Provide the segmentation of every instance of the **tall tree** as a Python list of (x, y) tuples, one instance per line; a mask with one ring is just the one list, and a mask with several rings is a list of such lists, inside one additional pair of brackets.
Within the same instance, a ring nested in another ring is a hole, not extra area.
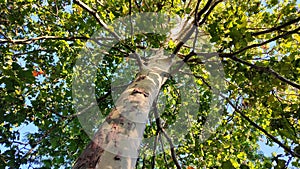
[[(299, 96), (300, 83), (299, 74), (300, 52), (299, 4), (296, 0), (290, 1), (269, 0), (265, 1), (220, 0), (194, 1), (128, 0), (98, 1), (26, 0), (9, 1), (1, 0), (0, 5), (0, 59), (1, 114), (0, 112), (1, 143), (0, 166), (13, 168), (28, 167), (58, 168), (62, 166), (78, 168), (269, 168), (300, 167), (299, 162), (300, 153)], [(282, 152), (269, 156), (259, 151), (259, 142), (280, 148)], [(175, 71), (194, 78), (192, 83), (174, 76)], [(29, 125), (38, 130), (24, 133), (21, 128)], [(116, 75), (125, 80), (116, 83)], [(202, 136), (205, 131), (209, 133), (205, 139)], [(120, 36), (126, 29), (127, 37)], [(212, 127), (215, 131), (210, 132), (206, 126)], [(189, 67), (187, 72), (182, 71), (183, 67)], [(175, 22), (178, 15), (180, 23)], [(135, 33), (143, 29), (148, 31)], [(195, 85), (193, 89), (189, 88), (191, 84)], [(222, 115), (213, 113), (222, 111)], [(142, 138), (151, 140), (143, 142)], [(111, 87), (111, 83), (119, 84)], [(194, 111), (194, 116), (188, 115)]]

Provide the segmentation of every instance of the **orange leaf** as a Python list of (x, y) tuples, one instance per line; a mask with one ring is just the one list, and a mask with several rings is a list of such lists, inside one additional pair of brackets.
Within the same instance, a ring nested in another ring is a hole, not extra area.
[(38, 76), (39, 74), (40, 73), (35, 70), (33, 70), (32, 73), (34, 77)]
[(40, 69), (41, 70), (37, 73), (40, 75), (41, 74), (45, 74), (45, 72), (44, 71)]
[(187, 169), (196, 169), (194, 167), (188, 166)]
[(265, 45), (262, 45), (261, 48), (265, 50), (269, 48)]

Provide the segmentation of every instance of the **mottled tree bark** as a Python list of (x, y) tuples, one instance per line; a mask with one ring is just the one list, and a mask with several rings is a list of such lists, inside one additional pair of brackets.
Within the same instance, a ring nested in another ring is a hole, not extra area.
[(149, 112), (154, 101), (158, 95), (160, 89), (166, 80), (172, 63), (172, 57), (163, 56), (161, 50), (145, 64), (136, 78), (119, 97), (115, 104), (116, 108), (111, 111), (109, 115), (96, 133), (93, 139), (80, 156), (73, 167), (75, 169), (88, 169), (86, 168), (95, 169), (130, 169), (135, 168), (136, 160), (139, 153), (139, 148), (144, 131)]

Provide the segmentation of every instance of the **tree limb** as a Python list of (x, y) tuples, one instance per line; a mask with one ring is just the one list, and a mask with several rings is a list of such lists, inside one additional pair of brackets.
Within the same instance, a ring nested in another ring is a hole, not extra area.
[(225, 58), (229, 58), (235, 61), (237, 61), (243, 64), (251, 67), (258, 70), (263, 71), (267, 73), (271, 74), (277, 78), (278, 79), (298, 89), (300, 89), (300, 85), (284, 77), (272, 69), (268, 67), (258, 66), (249, 62), (243, 60), (236, 57), (235, 55), (239, 54), (245, 51), (246, 50), (256, 47), (261, 46), (265, 44), (269, 43), (280, 38), (282, 38), (297, 32), (300, 30), (300, 27), (296, 29), (277, 36), (273, 38), (258, 44), (255, 44), (245, 47), (242, 49), (238, 51), (231, 53), (220, 53), (219, 56)]
[(277, 30), (278, 32), (280, 29), (295, 23), (299, 21), (300, 21), (300, 17), (299, 17), (295, 19), (294, 19), (279, 26), (268, 29), (263, 31), (255, 32), (251, 33), (252, 36), (256, 36), (272, 32)]
[(175, 147), (173, 143), (171, 138), (169, 136), (163, 128), (161, 131), (167, 140), (170, 145), (171, 156), (175, 164), (177, 169), (181, 169), (181, 167), (177, 159), (176, 154), (174, 147)]
[(199, 22), (201, 17), (209, 8), (212, 2), (212, 0), (208, 0), (206, 4), (199, 12), (198, 14), (197, 12), (197, 18), (195, 18), (197, 23), (198, 22)]
[(201, 25), (205, 23), (208, 17), (212, 11), (216, 6), (217, 5), (224, 0), (219, 0), (215, 2), (210, 8), (207, 13), (206, 13), (201, 21), (201, 23), (200, 21), (198, 25)]
[(239, 50), (231, 54), (231, 55), (235, 55), (243, 52), (247, 50), (252, 48), (261, 46), (271, 42), (277, 40), (281, 38), (283, 38), (290, 35), (298, 32), (299, 30), (300, 32), (300, 27), (298, 27), (298, 28), (291, 31), (286, 32), (283, 34), (279, 35), (275, 37), (265, 41), (261, 43), (255, 44), (250, 45)]
[(108, 28), (108, 27), (105, 22), (101, 19), (97, 12), (92, 9), (87, 5), (81, 1), (79, 0), (73, 0), (75, 4), (79, 5), (80, 7), (84, 9), (88, 12), (93, 16), (94, 16), (97, 21), (104, 29), (110, 33), (118, 40), (122, 39), (115, 33), (115, 32)]
[(237, 58), (237, 57), (232, 55), (220, 54), (220, 57), (224, 57), (229, 58), (235, 61), (237, 61), (245, 65), (250, 66), (250, 67), (255, 69), (258, 70), (265, 72), (269, 74), (271, 74), (277, 78), (278, 79), (298, 89), (300, 89), (300, 85), (284, 77), (277, 72), (272, 69), (268, 67), (258, 66), (256, 65), (241, 59)]
[[(208, 11), (202, 20), (198, 25), (199, 26), (204, 23), (209, 15), (216, 6), (219, 3), (223, 1), (221, 0), (217, 1), (210, 7), (212, 0), (208, 0), (208, 1), (204, 7), (197, 14), (197, 18), (194, 18), (193, 24), (194, 23), (199, 22), (202, 15), (208, 10)], [(188, 30), (184, 37), (176, 46), (173, 52), (171, 57), (173, 57), (178, 53), (181, 48), (185, 43), (191, 36), (195, 30), (196, 28), (196, 26), (192, 26), (192, 28)], [(196, 10), (195, 12), (197, 12)]]

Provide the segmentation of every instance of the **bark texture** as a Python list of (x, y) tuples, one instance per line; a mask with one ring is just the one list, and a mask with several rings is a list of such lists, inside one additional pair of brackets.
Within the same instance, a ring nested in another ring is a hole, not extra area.
[(154, 101), (158, 95), (161, 87), (166, 80), (172, 63), (172, 58), (163, 55), (161, 51), (154, 56), (144, 65), (142, 70), (135, 79), (121, 95), (115, 104), (116, 108), (111, 111), (109, 115), (96, 133), (93, 139), (82, 153), (75, 163), (72, 169), (130, 169), (135, 168), (136, 160), (139, 154), (139, 147), (142, 140), (146, 122), (148, 117), (148, 114)]

